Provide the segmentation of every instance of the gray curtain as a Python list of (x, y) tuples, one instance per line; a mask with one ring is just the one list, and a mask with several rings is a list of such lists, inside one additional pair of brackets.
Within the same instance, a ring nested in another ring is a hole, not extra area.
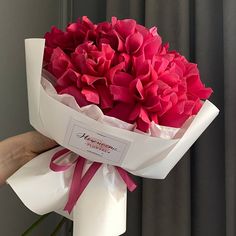
[[(42, 37), (47, 30), (54, 24), (61, 27), (61, 16), (63, 8), (58, 0), (22, 0), (18, 1), (14, 0), (0, 0), (0, 142), (8, 137), (25, 132), (31, 129), (28, 119), (27, 94), (24, 49), (24, 39), (32, 37)], [(40, 217), (27, 209), (8, 184), (0, 188), (0, 236), (19, 236), (35, 221)], [(52, 214), (42, 225), (32, 232), (32, 235), (37, 236), (41, 235), (46, 236), (53, 232), (56, 226), (61, 219), (60, 215)], [(65, 235), (61, 232), (60, 236)]]
[(235, 60), (236, 50), (236, 0), (85, 0), (75, 0), (70, 2), (68, 19), (75, 19), (79, 16), (86, 15), (95, 22), (102, 21), (108, 19), (113, 15), (119, 18), (134, 18), (140, 23), (149, 26), (157, 25), (164, 41), (168, 41), (173, 49), (178, 50), (192, 61), (198, 63), (201, 73), (201, 78), (207, 85), (212, 87), (214, 91), (211, 101), (216, 104), (221, 111), (219, 116), (178, 164), (165, 180), (153, 180), (136, 178), (140, 188), (135, 193), (129, 194), (128, 205), (128, 227), (125, 236), (236, 236), (236, 143), (236, 124), (235, 120), (236, 110), (236, 82), (235, 78), (236, 72)]

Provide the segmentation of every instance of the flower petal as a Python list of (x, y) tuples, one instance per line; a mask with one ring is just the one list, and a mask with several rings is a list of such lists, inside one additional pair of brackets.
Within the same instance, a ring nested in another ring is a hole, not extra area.
[(189, 93), (193, 94), (197, 96), (201, 99), (208, 99), (211, 94), (212, 94), (213, 90), (210, 88), (206, 88), (202, 82), (201, 81), (199, 75), (194, 75), (196, 76), (191, 76), (187, 78), (187, 87), (188, 93)]
[(98, 91), (100, 98), (100, 102), (102, 110), (103, 109), (112, 108), (113, 102), (113, 98), (108, 87), (104, 86), (105, 85), (101, 86), (99, 84), (96, 88)]
[(152, 60), (154, 56), (155, 55), (156, 55), (159, 50), (162, 43), (162, 41), (160, 37), (161, 36), (158, 36), (151, 38), (149, 41), (145, 42), (144, 51), (145, 57), (146, 59), (150, 59)]
[(134, 121), (138, 118), (141, 111), (141, 105), (140, 104), (136, 104), (130, 112), (129, 117), (129, 119), (130, 121)]
[(69, 57), (59, 48), (55, 48), (51, 56), (50, 62), (47, 67), (47, 70), (53, 74), (57, 79), (63, 75), (65, 71), (69, 69), (69, 68), (73, 68), (73, 66), (71, 62)]
[(117, 72), (114, 76), (113, 81), (114, 85), (116, 85), (128, 88), (131, 81), (134, 79), (133, 76), (125, 72)]
[(134, 104), (128, 104), (124, 103), (120, 102), (122, 103), (117, 103), (112, 109), (105, 113), (105, 114), (109, 116), (114, 117), (123, 121), (130, 123), (129, 114), (130, 116), (130, 111), (132, 111), (134, 107)]
[(87, 84), (88, 85), (92, 86), (95, 82), (101, 80), (106, 81), (104, 77), (99, 77), (85, 74), (81, 77), (81, 81)]
[(78, 85), (80, 84), (76, 81), (79, 80), (80, 82), (80, 74), (73, 70), (73, 69), (69, 69), (57, 80), (57, 84), (62, 87), (66, 87), (77, 84)]
[(110, 87), (110, 91), (113, 96), (114, 100), (117, 101), (123, 102), (126, 103), (132, 103), (133, 101), (133, 97), (131, 93), (130, 92), (129, 88), (127, 88), (115, 85), (111, 85)]
[(137, 128), (142, 131), (145, 132), (147, 132), (150, 127), (151, 122), (146, 111), (144, 110), (146, 109), (141, 108), (140, 111), (139, 117), (137, 121)]
[(145, 99), (145, 103), (143, 104), (145, 107), (147, 111), (154, 112), (160, 112), (162, 110), (162, 106), (160, 102), (159, 96), (155, 96), (153, 97), (149, 97)]
[(117, 20), (117, 21), (114, 26), (115, 29), (120, 36), (125, 40), (129, 35), (134, 34), (136, 25), (136, 21), (132, 19), (126, 19), (122, 20)]
[(168, 71), (166, 71), (166, 72), (162, 74), (159, 78), (159, 80), (160, 80), (172, 87), (173, 86), (179, 82), (180, 82), (180, 80), (177, 74), (173, 73), (171, 73)]
[(95, 104), (99, 104), (99, 95), (97, 90), (90, 87), (91, 88), (83, 88), (81, 92), (85, 97), (87, 101)]
[(140, 79), (137, 79), (133, 80), (130, 84), (130, 88), (131, 92), (136, 99), (140, 100), (144, 100), (144, 89), (142, 83)]
[(126, 40), (125, 46), (128, 53), (133, 54), (137, 53), (141, 47), (143, 43), (143, 37), (141, 33), (137, 32), (137, 33), (132, 34), (134, 35), (129, 35)]
[(121, 71), (125, 66), (125, 63), (123, 62), (120, 63), (111, 68), (110, 69), (107, 73), (107, 77), (112, 84), (113, 82), (113, 80), (115, 75), (117, 71)]
[(79, 106), (83, 107), (84, 106), (88, 105), (89, 103), (85, 98), (84, 96), (78, 88), (74, 86), (70, 86), (66, 88), (61, 90), (59, 93), (60, 94), (68, 94), (73, 96), (76, 100)]

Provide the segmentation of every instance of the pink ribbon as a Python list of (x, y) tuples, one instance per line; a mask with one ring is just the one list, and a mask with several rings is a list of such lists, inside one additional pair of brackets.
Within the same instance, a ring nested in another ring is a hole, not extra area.
[[(94, 162), (91, 164), (89, 168), (84, 175), (83, 177), (82, 174), (86, 160), (86, 159), (80, 156), (77, 157), (72, 163), (66, 164), (56, 164), (55, 161), (71, 151), (67, 149), (62, 149), (54, 154), (51, 160), (50, 165), (50, 169), (56, 172), (60, 172), (65, 171), (69, 168), (75, 165), (75, 167), (71, 184), (69, 192), (69, 195), (68, 200), (64, 209), (64, 210), (69, 212), (70, 214), (73, 209), (74, 206), (86, 187), (94, 176), (98, 170), (102, 165), (102, 163)], [(132, 192), (136, 189), (137, 185), (135, 183), (129, 175), (125, 170), (119, 167), (115, 167), (121, 177), (126, 184), (128, 189)]]

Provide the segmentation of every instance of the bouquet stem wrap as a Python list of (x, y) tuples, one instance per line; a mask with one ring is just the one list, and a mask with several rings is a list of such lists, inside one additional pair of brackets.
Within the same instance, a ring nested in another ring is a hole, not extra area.
[[(126, 217), (127, 189), (126, 185), (114, 166), (102, 164), (81, 195), (70, 214), (63, 210), (69, 198), (69, 191), (75, 167), (75, 164), (63, 171), (57, 172), (50, 170), (51, 156), (63, 150), (62, 146), (58, 148), (51, 150), (40, 155), (35, 159), (28, 163), (7, 180), (8, 182), (25, 205), (34, 212), (41, 215), (54, 211), (74, 221), (73, 236), (115, 236), (123, 234), (126, 229)], [(93, 163), (89, 161), (85, 161), (83, 172), (86, 172)], [(67, 161), (73, 160), (76, 156), (72, 153), (67, 154)]]
[[(79, 198), (91, 180), (102, 165), (102, 163), (93, 162), (90, 166), (88, 170), (83, 175), (83, 171), (85, 166), (86, 161), (87, 160), (82, 157), (78, 156), (72, 163), (68, 164), (61, 165), (54, 163), (54, 162), (62, 156), (71, 151), (66, 149), (62, 149), (54, 154), (51, 161), (50, 166), (51, 170), (58, 172), (65, 171), (73, 165), (75, 165), (75, 167), (74, 171), (70, 188), (68, 200), (66, 205), (64, 209), (66, 211), (70, 214)], [(119, 167), (115, 167), (120, 176), (123, 180), (131, 192), (135, 190), (137, 186), (136, 185), (132, 179), (131, 179), (126, 171)]]

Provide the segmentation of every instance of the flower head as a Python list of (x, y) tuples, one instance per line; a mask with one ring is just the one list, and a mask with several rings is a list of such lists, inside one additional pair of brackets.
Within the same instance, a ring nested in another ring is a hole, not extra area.
[(68, 25), (65, 32), (53, 27), (51, 31), (45, 35), (46, 42), (45, 53), (45, 68), (55, 76), (57, 92), (61, 94), (67, 93), (75, 97), (77, 103), (81, 106), (92, 104), (98, 105), (103, 111), (107, 115), (115, 117), (130, 123), (136, 123), (138, 129), (145, 132), (150, 128), (151, 122), (168, 126), (181, 127), (186, 120), (193, 115), (197, 114), (202, 105), (202, 99), (206, 99), (211, 95), (212, 91), (210, 88), (206, 88), (201, 81), (197, 65), (189, 62), (185, 57), (174, 51), (169, 50), (168, 44), (163, 44), (156, 27), (150, 29), (138, 24), (134, 19), (129, 19), (119, 20), (114, 16), (110, 22), (103, 22), (96, 25), (91, 22), (86, 16), (74, 23)]

